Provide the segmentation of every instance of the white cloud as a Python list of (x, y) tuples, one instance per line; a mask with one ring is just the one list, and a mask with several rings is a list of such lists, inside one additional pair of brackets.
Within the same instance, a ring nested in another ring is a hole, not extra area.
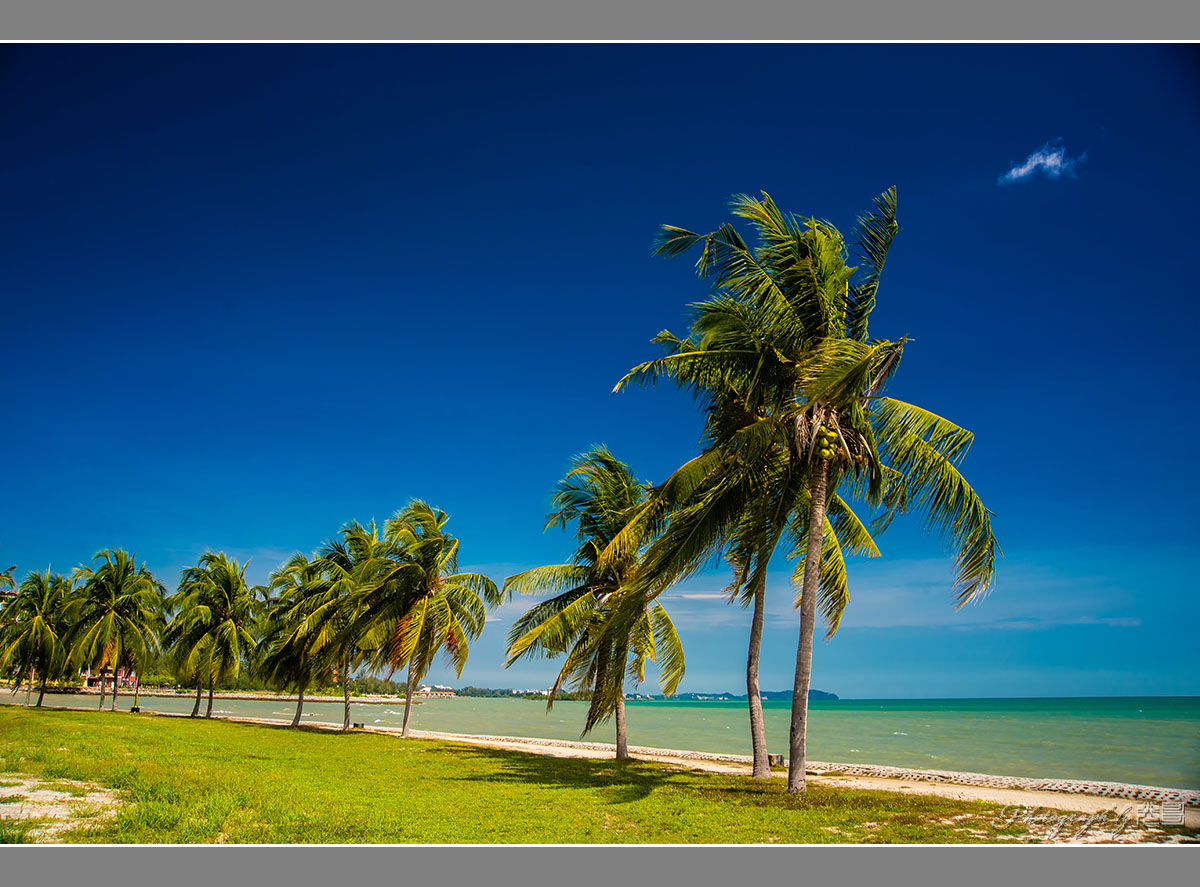
[(1040, 171), (1049, 179), (1057, 179), (1063, 176), (1073, 176), (1077, 165), (1086, 159), (1086, 152), (1074, 158), (1068, 157), (1061, 139), (1056, 139), (1045, 144), (1028, 155), (1022, 164), (1013, 164), (1005, 174), (999, 177), (997, 184), (1003, 185), (1029, 178)]

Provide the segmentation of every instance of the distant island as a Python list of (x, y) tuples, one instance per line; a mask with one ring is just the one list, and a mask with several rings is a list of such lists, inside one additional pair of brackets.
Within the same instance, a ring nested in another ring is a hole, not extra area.
[[(502, 689), (484, 688), (468, 686), (453, 692), (462, 697), (546, 699), (548, 694), (548, 690), (520, 689), (506, 688)], [(625, 698), (635, 700), (658, 700), (673, 699), (691, 701), (744, 701), (748, 699), (747, 694), (736, 695), (725, 692), (721, 693), (709, 693), (687, 692), (668, 697), (658, 694), (628, 693)], [(836, 694), (815, 689), (809, 689), (809, 701), (836, 701), (840, 698)], [(792, 690), (780, 691), (763, 691), (759, 694), (763, 700), (792, 700)], [(566, 701), (577, 700), (588, 701), (591, 693), (560, 691), (555, 698)]]
[[(691, 692), (677, 694), (669, 698), (684, 700), (698, 701), (713, 700), (736, 701), (744, 701), (748, 699), (748, 694), (735, 695), (728, 693), (700, 693)], [(780, 691), (760, 691), (760, 697), (764, 700), (791, 700), (793, 694), (790, 689)], [(808, 697), (810, 701), (836, 701), (840, 698), (836, 694), (816, 689), (810, 689)], [(646, 699), (663, 699), (668, 698), (660, 694), (649, 695), (641, 694), (629, 694), (631, 698)]]

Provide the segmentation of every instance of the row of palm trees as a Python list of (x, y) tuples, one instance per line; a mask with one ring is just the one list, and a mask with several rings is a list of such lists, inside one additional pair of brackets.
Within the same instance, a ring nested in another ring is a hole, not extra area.
[(415, 500), (382, 526), (350, 523), (309, 558), (298, 553), (271, 576), (270, 586), (251, 586), (245, 578), (246, 567), (222, 553), (208, 552), (182, 573), (177, 592), (170, 595), (145, 567), (123, 550), (101, 551), (90, 566), (80, 566), (70, 577), (33, 571), (22, 581), (0, 611), (0, 665), (20, 684), (41, 680), (37, 704), (42, 705), (46, 683), (85, 669), (101, 675), (99, 708), (105, 704), (106, 672), (112, 672), (112, 707), (115, 711), (120, 672), (140, 674), (155, 653), (164, 652), (177, 678), (197, 691), (192, 717), (198, 716), (205, 688), (209, 694), (205, 717), (211, 717), (216, 685), (236, 680), (244, 667), (252, 669), (274, 686), (299, 695), (293, 726), (301, 721), (305, 691), (320, 677), (336, 673), (342, 685), (345, 706), (344, 729), (350, 728), (349, 678), (354, 668), (408, 669), (404, 732), (408, 736), (412, 691), (442, 649), (461, 674), (470, 643), (482, 633), (487, 608), (500, 602), (500, 591), (487, 576), (457, 571), (458, 540), (446, 531), (447, 514)]
[[(973, 439), (972, 433), (923, 408), (883, 395), (898, 369), (907, 340), (871, 339), (867, 333), (885, 262), (897, 229), (895, 188), (878, 197), (872, 211), (860, 218), (851, 245), (829, 222), (782, 213), (768, 195), (735, 197), (732, 211), (754, 227), (758, 242), (752, 247), (730, 223), (706, 235), (665, 225), (657, 243), (658, 254), (672, 257), (698, 248), (697, 273), (712, 286), (709, 297), (693, 306), (694, 318), (686, 337), (663, 331), (655, 339), (667, 354), (633, 368), (614, 388), (667, 381), (694, 394), (705, 417), (699, 455), (683, 464), (665, 482), (641, 495), (629, 476), (614, 485), (617, 469), (602, 450), (582, 457), (574, 472), (584, 485), (560, 484), (550, 525), (578, 518), (580, 546), (573, 563), (540, 568), (510, 579), (507, 587), (520, 591), (563, 590), (517, 622), (510, 637), (512, 657), (533, 650), (567, 657), (561, 675), (593, 689), (585, 730), (616, 715), (620, 749), (625, 678), (641, 679), (646, 658), (663, 653), (664, 686), (673, 689), (683, 669), (682, 651), (657, 597), (675, 582), (723, 558), (734, 568), (729, 599), (752, 608), (746, 674), (755, 777), (770, 775), (758, 679), (768, 569), (780, 548), (796, 563), (792, 576), (800, 625), (792, 699), (788, 790), (805, 790), (807, 717), (816, 613), (820, 610), (831, 638), (849, 601), (846, 558), (880, 554), (875, 539), (900, 512), (918, 512), (955, 556), (957, 606), (982, 597), (993, 582), (998, 549), (988, 510), (957, 468)], [(861, 264), (849, 266), (851, 246)], [(871, 513), (865, 523), (854, 508)]]
[[(641, 481), (603, 446), (580, 455), (555, 489), (546, 528), (574, 526), (578, 547), (569, 562), (539, 567), (508, 578), (501, 588), (482, 575), (457, 571), (458, 541), (445, 532), (446, 514), (416, 501), (382, 526), (350, 524), (310, 557), (297, 554), (272, 575), (269, 589), (248, 587), (238, 562), (210, 553), (184, 574), (177, 592), (154, 617), (153, 578), (122, 552), (102, 552), (105, 565), (77, 570), (78, 594), (62, 578), (33, 573), (18, 590), (19, 629), (5, 627), (4, 661), (23, 651), (19, 672), (53, 673), (56, 660), (117, 668), (135, 663), (160, 632), (177, 674), (197, 689), (195, 716), (204, 690), (229, 679), (246, 663), (299, 699), (294, 725), (300, 721), (305, 691), (318, 675), (337, 671), (344, 689), (345, 729), (350, 725), (348, 680), (353, 669), (408, 670), (403, 734), (408, 735), (412, 690), (443, 650), (459, 673), (491, 607), (515, 594), (551, 593), (516, 621), (508, 635), (508, 666), (524, 656), (563, 658), (548, 704), (564, 685), (591, 693), (584, 733), (613, 717), (616, 721), (617, 757), (628, 757), (624, 711), (625, 683), (644, 681), (647, 661), (657, 662), (664, 693), (673, 693), (684, 673), (684, 650), (659, 596), (676, 582), (722, 559), (734, 568), (729, 601), (752, 607), (746, 674), (755, 777), (770, 775), (758, 679), (768, 570), (780, 549), (796, 563), (791, 577), (801, 621), (793, 691), (788, 787), (793, 793), (805, 789), (807, 708), (817, 610), (832, 638), (848, 601), (846, 558), (880, 554), (875, 539), (900, 512), (917, 511), (955, 554), (958, 606), (984, 595), (993, 581), (997, 548), (989, 512), (957, 469), (973, 438), (970, 432), (923, 408), (883, 395), (899, 364), (906, 342), (869, 339), (868, 328), (886, 258), (896, 231), (896, 191), (891, 188), (860, 221), (850, 246), (832, 224), (782, 213), (768, 195), (734, 198), (734, 214), (751, 222), (759, 241), (752, 247), (729, 223), (705, 235), (665, 225), (656, 251), (670, 257), (699, 248), (698, 275), (712, 285), (709, 297), (696, 304), (687, 336), (657, 335), (667, 354), (633, 368), (614, 388), (667, 381), (693, 393), (705, 417), (700, 452), (655, 487)], [(51, 586), (78, 604), (60, 652), (37, 612), (53, 612)], [(131, 584), (110, 600), (97, 590), (109, 574)], [(849, 266), (851, 245), (862, 264)]]

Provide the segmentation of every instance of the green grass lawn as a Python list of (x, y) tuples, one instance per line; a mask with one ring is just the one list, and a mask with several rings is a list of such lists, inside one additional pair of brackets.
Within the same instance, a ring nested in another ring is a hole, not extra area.
[[(852, 791), (811, 785), (805, 796), (787, 796), (784, 781), (678, 771), (661, 764), (553, 758), (439, 741), (417, 740), (363, 732), (347, 733), (141, 715), (0, 706), (0, 778), (22, 774), (46, 780), (76, 780), (117, 790), (123, 802), (114, 816), (92, 820), (60, 835), (59, 839), (76, 842), (479, 843), (963, 842), (1025, 834), (1022, 826), (995, 827), (999, 806), (886, 792)], [(28, 839), (28, 827), (8, 821), (3, 831), (9, 840)]]

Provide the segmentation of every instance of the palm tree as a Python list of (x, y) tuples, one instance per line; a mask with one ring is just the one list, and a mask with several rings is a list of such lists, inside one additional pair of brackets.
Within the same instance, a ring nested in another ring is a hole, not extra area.
[(929, 526), (940, 531), (957, 558), (957, 606), (984, 595), (992, 582), (997, 548), (987, 510), (956, 468), (973, 435), (939, 416), (880, 393), (898, 365), (906, 341), (867, 340), (867, 325), (896, 227), (894, 188), (877, 200), (874, 212), (860, 220), (857, 245), (866, 273), (848, 266), (845, 241), (831, 224), (781, 214), (769, 196), (734, 198), (734, 213), (753, 223), (761, 242), (753, 251), (730, 224), (706, 236), (666, 226), (658, 251), (671, 256), (701, 244), (699, 270), (719, 291), (699, 306), (689, 339), (659, 334), (673, 353), (635, 368), (618, 385), (667, 378), (694, 391), (710, 404), (706, 452), (680, 471), (691, 498), (647, 557), (660, 573), (676, 572), (723, 547), (739, 551), (743, 570), (752, 562), (757, 575), (764, 575), (775, 547), (768, 543), (751, 555), (753, 539), (791, 539), (793, 556), (803, 557), (792, 577), (800, 593), (801, 628), (793, 693), (789, 792), (805, 788), (807, 706), (816, 608), (821, 606), (832, 634), (846, 601), (842, 547), (848, 544), (852, 553), (868, 553), (875, 543), (838, 495), (839, 489), (879, 510), (873, 529), (881, 532), (898, 512), (922, 510)]
[(64, 665), (66, 649), (63, 642), (62, 610), (72, 593), (71, 582), (61, 575), (51, 574), (49, 568), (43, 573), (32, 572), (21, 583), (14, 596), (8, 599), (0, 609), (0, 670), (6, 670), (12, 665), (16, 666), (16, 688), (27, 678), (31, 684), (35, 674), (40, 677), (40, 688), (36, 707), (42, 707), (47, 678), (56, 677)]
[[(761, 779), (771, 775), (758, 677), (768, 564), (788, 529), (770, 495), (784, 475), (784, 447), (759, 454), (770, 458), (755, 471), (746, 471), (745, 441), (737, 438), (722, 445), (726, 431), (743, 418), (762, 409), (754, 402), (759, 393), (753, 383), (734, 390), (715, 378), (706, 378), (701, 392), (708, 408), (703, 453), (680, 468), (664, 483), (612, 543), (603, 558), (618, 557), (630, 547), (630, 540), (649, 536), (657, 538), (645, 554), (641, 577), (665, 587), (724, 557), (734, 568), (734, 578), (726, 590), (731, 600), (753, 608), (748, 646), (746, 674), (754, 776)], [(835, 633), (847, 596), (843, 553), (877, 556), (879, 552), (869, 532), (841, 497), (832, 496), (825, 531), (820, 604), (829, 624), (828, 638)], [(696, 347), (690, 342), (674, 341), (674, 352)]]
[(259, 646), (255, 631), (262, 606), (262, 588), (248, 586), (244, 574), (248, 564), (242, 565), (223, 554), (209, 551), (201, 556), (197, 565), (183, 570), (177, 594), (171, 598), (174, 615), (166, 634), (169, 643), (177, 649), (182, 673), (207, 680), (208, 704), (205, 717), (211, 719), (215, 687), (218, 682), (235, 681), (240, 674), (243, 662), (253, 659)]
[(503, 598), (494, 582), (482, 574), (458, 571), (459, 540), (446, 532), (447, 513), (415, 499), (385, 523), (385, 538), (403, 551), (403, 563), (395, 567), (392, 581), (380, 586), (387, 593), (383, 596), (395, 602), (391, 607), (364, 605), (371, 621), (366, 645), (374, 650), (374, 667), (408, 668), (402, 736), (408, 737), (413, 692), (441, 650), (460, 676), (467, 659), (470, 644), (482, 633), (487, 608), (498, 604)]
[(267, 652), (261, 663), (260, 671), (267, 681), (278, 689), (297, 691), (298, 705), (291, 726), (298, 727), (302, 717), (305, 691), (324, 669), (317, 644), (318, 634), (313, 627), (320, 623), (312, 618), (312, 611), (319, 607), (326, 588), (319, 565), (298, 552), (271, 576), (271, 588), (276, 594), (270, 605), (263, 645)]
[(312, 567), (321, 574), (321, 593), (314, 600), (308, 616), (315, 632), (314, 649), (325, 655), (339, 672), (343, 690), (344, 711), (343, 730), (349, 730), (351, 723), (349, 685), (352, 666), (360, 664), (372, 653), (373, 624), (390, 611), (399, 594), (402, 612), (406, 611), (405, 602), (411, 602), (410, 585), (404, 581), (405, 574), (411, 572), (416, 579), (416, 565), (407, 560), (404, 550), (393, 541), (381, 537), (373, 520), (368, 527), (353, 521), (340, 531), (341, 539), (327, 541), (317, 553)]
[(79, 566), (73, 576), (79, 587), (79, 594), (64, 609), (64, 622), (72, 627), (67, 637), (72, 659), (101, 675), (100, 709), (104, 700), (104, 671), (111, 668), (113, 675), (113, 711), (117, 702), (119, 671), (123, 668), (140, 673), (149, 657), (156, 649), (163, 620), (163, 587), (144, 566), (135, 564), (135, 557), (122, 550), (103, 550), (92, 561), (99, 566)]
[[(613, 540), (641, 510), (649, 499), (650, 485), (639, 482), (629, 467), (617, 459), (603, 445), (576, 457), (565, 478), (556, 487), (546, 528), (576, 522), (579, 546), (571, 563), (537, 567), (506, 579), (504, 592), (561, 591), (554, 597), (537, 604), (514, 623), (508, 637), (509, 649), (506, 667), (524, 655), (566, 656), (565, 662), (549, 694), (548, 710), (565, 681), (571, 680), (577, 689), (592, 689), (596, 698), (607, 681), (619, 685), (615, 708), (617, 760), (628, 758), (623, 686), (626, 670), (623, 666), (614, 675), (605, 671), (609, 661), (624, 663), (629, 656), (628, 673), (638, 682), (644, 680), (646, 659), (660, 663), (663, 693), (673, 694), (684, 674), (684, 653), (671, 619), (661, 604), (644, 602), (641, 617), (619, 643), (621, 650), (609, 657), (602, 645), (609, 642), (601, 630), (609, 607), (624, 594), (639, 565), (639, 545), (630, 546), (620, 558), (602, 562), (601, 556)], [(591, 708), (585, 733), (604, 716), (601, 705), (595, 707), (594, 721)]]

